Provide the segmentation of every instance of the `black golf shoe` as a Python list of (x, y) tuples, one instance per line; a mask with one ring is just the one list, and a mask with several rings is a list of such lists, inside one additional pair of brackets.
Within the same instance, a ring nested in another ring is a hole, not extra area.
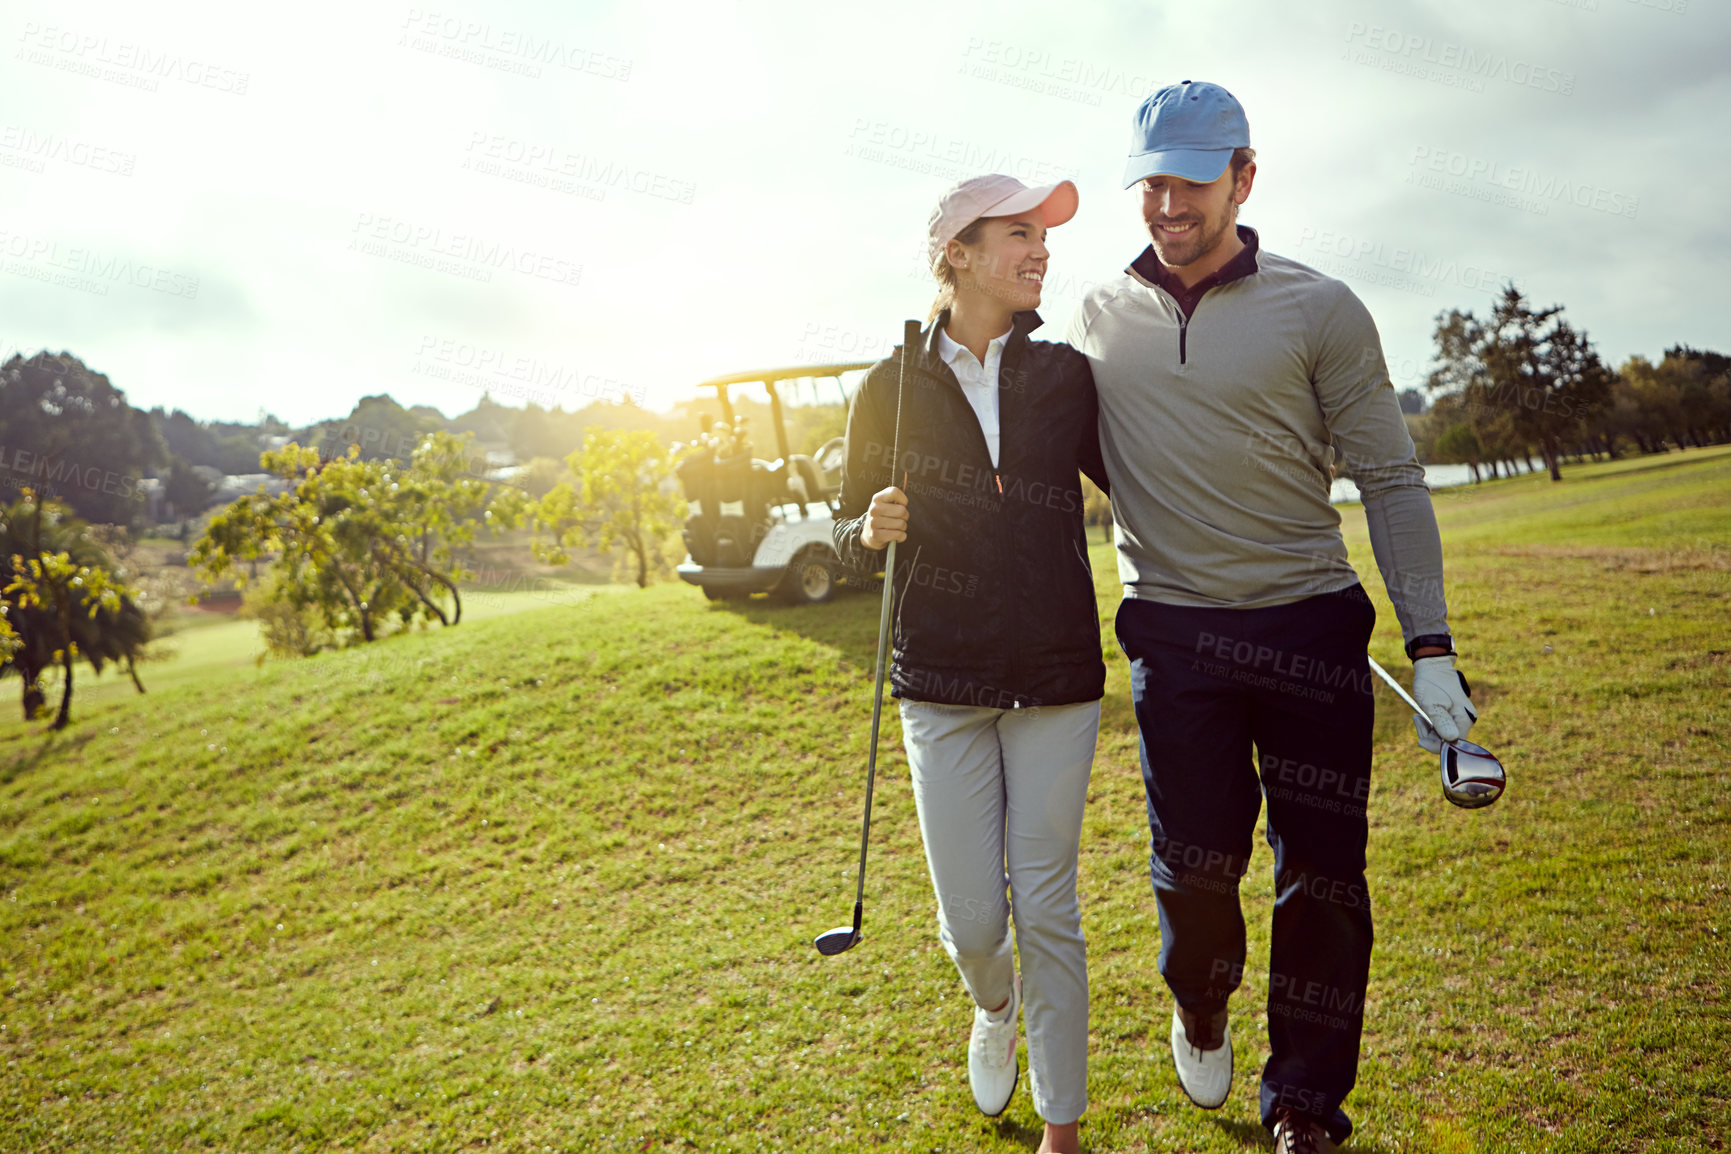
[(1277, 1110), (1274, 1131), (1274, 1154), (1336, 1154), (1338, 1147), (1327, 1135), (1323, 1126), (1313, 1119), (1288, 1110)]

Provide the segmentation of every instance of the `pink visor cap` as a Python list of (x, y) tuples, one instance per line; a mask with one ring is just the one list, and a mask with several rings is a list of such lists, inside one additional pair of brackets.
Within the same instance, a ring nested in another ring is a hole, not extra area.
[(1016, 215), (1038, 208), (1048, 229), (1063, 224), (1076, 214), (1079, 199), (1076, 185), (1070, 180), (1031, 188), (1008, 175), (990, 174), (969, 179), (954, 186), (941, 197), (930, 218), (928, 229), (928, 260), (934, 264), (950, 240), (978, 218)]

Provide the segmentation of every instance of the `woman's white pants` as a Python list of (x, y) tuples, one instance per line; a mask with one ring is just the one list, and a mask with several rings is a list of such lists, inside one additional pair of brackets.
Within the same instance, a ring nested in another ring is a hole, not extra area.
[(991, 1010), (1010, 998), (1014, 969), (1009, 926), (1013, 915), (1023, 983), (1023, 1012), (1034, 1106), (1044, 1121), (1061, 1124), (1076, 1121), (1087, 1105), (1088, 987), (1077, 887), (1078, 847), (1100, 715), (1099, 702), (1014, 709), (947, 705), (901, 700), (900, 709), (920, 826), (938, 904), (940, 938), (975, 1004)]

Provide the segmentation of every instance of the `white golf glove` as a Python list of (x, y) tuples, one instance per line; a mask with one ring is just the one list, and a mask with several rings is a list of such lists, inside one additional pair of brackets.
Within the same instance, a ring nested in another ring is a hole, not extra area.
[(1428, 716), (1413, 715), (1420, 746), (1432, 753), (1440, 752), (1442, 742), (1465, 739), (1478, 716), (1470, 703), (1470, 691), (1464, 676), (1455, 669), (1453, 654), (1420, 658), (1413, 663), (1412, 696)]

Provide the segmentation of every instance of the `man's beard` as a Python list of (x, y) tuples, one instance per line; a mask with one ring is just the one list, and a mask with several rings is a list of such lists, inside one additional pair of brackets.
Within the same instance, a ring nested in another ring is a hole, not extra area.
[(1224, 214), (1219, 224), (1209, 230), (1206, 219), (1199, 221), (1197, 228), (1177, 239), (1166, 238), (1154, 223), (1148, 226), (1153, 245), (1162, 263), (1170, 268), (1180, 268), (1193, 263), (1215, 249), (1236, 223), (1236, 204), (1232, 204)]

